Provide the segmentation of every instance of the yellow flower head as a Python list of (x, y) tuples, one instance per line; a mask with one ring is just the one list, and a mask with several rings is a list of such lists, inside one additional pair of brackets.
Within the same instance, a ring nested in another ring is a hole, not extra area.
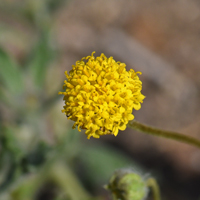
[(82, 129), (86, 129), (86, 134), (88, 139), (92, 136), (98, 139), (101, 135), (112, 134), (117, 135), (119, 130), (125, 130), (128, 121), (135, 119), (132, 113), (132, 109), (139, 110), (145, 96), (141, 94), (142, 84), (137, 74), (141, 74), (141, 72), (135, 72), (132, 68), (130, 71), (126, 71), (126, 65), (120, 62), (116, 62), (112, 57), (107, 58), (103, 53), (98, 57), (93, 57), (94, 51), (90, 56), (84, 57), (74, 65), (71, 67), (73, 68), (69, 73), (65, 72), (67, 80), (64, 81), (63, 87), (66, 91), (58, 93), (64, 95), (65, 104), (62, 111), (67, 117), (75, 122), (73, 128), (78, 126), (78, 130)]

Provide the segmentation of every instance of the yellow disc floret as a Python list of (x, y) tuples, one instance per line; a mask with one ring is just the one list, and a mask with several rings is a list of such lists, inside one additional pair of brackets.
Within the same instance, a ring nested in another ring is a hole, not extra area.
[(64, 95), (63, 99), (65, 102), (64, 108), (62, 111), (67, 117), (75, 122), (73, 128), (78, 126), (78, 130), (82, 129), (86, 129), (86, 134), (88, 139), (92, 136), (98, 139), (101, 135), (112, 134), (117, 135), (119, 130), (125, 130), (128, 121), (135, 119), (132, 113), (132, 109), (139, 110), (145, 96), (141, 94), (142, 84), (137, 74), (141, 74), (141, 72), (135, 72), (132, 68), (130, 71), (126, 71), (126, 65), (120, 62), (116, 62), (112, 57), (107, 58), (103, 53), (98, 57), (93, 57), (94, 51), (90, 56), (84, 57), (74, 65), (71, 67), (73, 68), (69, 73), (65, 72), (67, 80), (64, 81), (63, 87), (66, 91), (58, 93)]

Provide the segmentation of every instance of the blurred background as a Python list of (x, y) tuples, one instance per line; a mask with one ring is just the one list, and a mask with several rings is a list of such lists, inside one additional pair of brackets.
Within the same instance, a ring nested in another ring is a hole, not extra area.
[(125, 167), (131, 167), (145, 177), (152, 176), (156, 178), (160, 186), (163, 200), (200, 200), (200, 150), (182, 143), (146, 135), (129, 129), (120, 133), (117, 137), (109, 135), (96, 139), (87, 140), (85, 134), (71, 129), (73, 123), (69, 121), (61, 111), (63, 105), (62, 96), (57, 95), (62, 89), (62, 85), (65, 78), (64, 71), (69, 70), (74, 62), (96, 50), (96, 57), (102, 53), (127, 64), (127, 69), (132, 68), (143, 73), (140, 77), (143, 82), (143, 88), (142, 92), (146, 97), (140, 111), (134, 111), (135, 119), (141, 122), (161, 128), (180, 132), (200, 139), (200, 91), (200, 2), (196, 0), (161, 1), (157, 0), (84, 0), (0, 0), (0, 7), (0, 200), (49, 200), (82, 199), (82, 197), (94, 196), (100, 199), (111, 199), (110, 194), (102, 187), (107, 183), (114, 170)]

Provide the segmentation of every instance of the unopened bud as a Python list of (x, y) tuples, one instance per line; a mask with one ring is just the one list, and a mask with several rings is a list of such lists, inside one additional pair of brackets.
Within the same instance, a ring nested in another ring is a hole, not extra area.
[(144, 200), (147, 195), (148, 189), (145, 182), (141, 176), (141, 175), (132, 170), (128, 169), (120, 169), (115, 172), (110, 179), (109, 183), (105, 188), (111, 191), (114, 199), (117, 200)]

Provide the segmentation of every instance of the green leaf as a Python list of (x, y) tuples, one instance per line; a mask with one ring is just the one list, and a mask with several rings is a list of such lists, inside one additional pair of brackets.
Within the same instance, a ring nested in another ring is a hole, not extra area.
[(19, 67), (15, 61), (1, 48), (0, 49), (0, 80), (5, 87), (13, 93), (16, 94), (23, 91), (23, 80), (22, 73)]
[(0, 128), (2, 128), (2, 132), (0, 136), (0, 143), (2, 147), (3, 150), (6, 150), (6, 152), (10, 152), (16, 160), (20, 160), (20, 159), (23, 155), (24, 154), (21, 147), (17, 137), (15, 133), (15, 131), (14, 127), (6, 126), (4, 126)]
[(48, 37), (48, 33), (43, 33), (36, 46), (31, 57), (31, 59), (28, 65), (28, 66), (30, 69), (31, 75), (33, 79), (34, 83), (37, 88), (39, 88), (43, 87), (45, 81), (46, 73), (50, 61), (52, 57), (52, 51), (49, 45)]
[(115, 170), (120, 169), (118, 168), (130, 167), (137, 171), (143, 171), (140, 166), (129, 157), (113, 148), (110, 147), (104, 144), (105, 145), (97, 145), (97, 144), (93, 146), (91, 145), (85, 145), (82, 149), (82, 150), (81, 154), (79, 158), (81, 163), (83, 164), (86, 169), (85, 174), (88, 178), (86, 179), (91, 181), (91, 183), (98, 184), (102, 184), (102, 182), (108, 181), (109, 178)]

